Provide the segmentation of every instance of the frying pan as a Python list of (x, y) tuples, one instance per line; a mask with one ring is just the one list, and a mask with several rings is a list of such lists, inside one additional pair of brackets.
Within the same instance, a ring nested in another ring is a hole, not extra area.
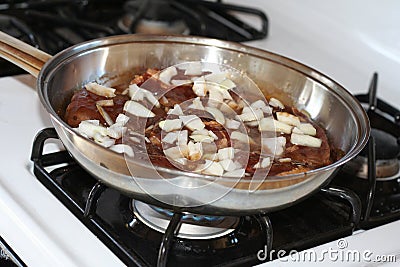
[[(267, 212), (291, 205), (315, 192), (327, 183), (338, 168), (358, 154), (367, 142), (370, 130), (367, 115), (357, 100), (339, 84), (317, 71), (291, 59), (269, 52), (236, 43), (200, 37), (188, 36), (125, 35), (108, 37), (94, 40), (73, 46), (59, 53), (53, 57), (1, 32), (0, 47), (1, 56), (23, 68), (37, 78), (37, 88), (40, 99), (50, 116), (53, 124), (63, 144), (76, 161), (101, 182), (119, 190), (127, 195), (150, 204), (183, 212), (216, 215), (240, 215)], [(111, 86), (126, 82), (132, 72), (144, 70), (149, 67), (162, 69), (186, 61), (204, 61), (220, 64), (225, 64), (244, 71), (260, 88), (265, 95), (273, 95), (284, 102), (308, 113), (312, 119), (325, 129), (332, 144), (346, 153), (341, 159), (328, 166), (303, 173), (272, 177), (262, 180), (256, 190), (250, 190), (250, 181), (246, 179), (233, 180), (228, 177), (216, 177), (153, 166), (144, 166), (128, 160), (124, 155), (107, 149), (77, 133), (62, 120), (63, 112), (74, 90), (82, 88), (84, 84), (95, 80)], [(162, 177), (155, 177), (149, 169), (156, 170)]]

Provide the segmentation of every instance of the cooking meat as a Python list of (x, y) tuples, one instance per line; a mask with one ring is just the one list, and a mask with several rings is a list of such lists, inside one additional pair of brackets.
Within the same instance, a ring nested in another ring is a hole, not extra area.
[[(281, 176), (296, 173), (300, 173), (328, 165), (337, 160), (342, 154), (330, 144), (324, 129), (315, 123), (299, 110), (284, 105), (278, 99), (270, 98), (268, 103), (256, 99), (246, 107), (238, 95), (229, 90), (237, 86), (226, 77), (219, 78), (220, 88), (196, 86), (196, 80), (204, 79), (211, 73), (204, 73), (198, 77), (189, 76), (184, 80), (183, 71), (178, 70), (169, 78), (171, 83), (179, 84), (170, 88), (156, 69), (148, 69), (145, 73), (134, 75), (127, 90), (115, 92), (114, 96), (93, 92), (83, 88), (74, 94), (66, 110), (64, 119), (69, 125), (88, 137), (105, 146), (111, 146), (116, 143), (120, 143), (122, 135), (128, 131), (130, 137), (126, 140), (127, 145), (142, 147), (142, 152), (146, 152), (154, 165), (177, 169), (185, 165), (185, 170), (200, 172), (205, 174), (250, 177), (258, 170), (269, 169), (268, 176)], [(232, 117), (225, 116), (222, 112), (224, 106), (233, 109), (237, 115)], [(211, 105), (213, 98), (218, 99), (222, 106)], [(143, 132), (135, 132), (136, 128), (145, 125)], [(222, 85), (229, 89), (223, 89)]]

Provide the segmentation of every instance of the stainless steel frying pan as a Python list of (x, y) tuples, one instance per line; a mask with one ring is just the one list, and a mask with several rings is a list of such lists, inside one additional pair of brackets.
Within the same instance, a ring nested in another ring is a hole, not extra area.
[[(52, 57), (1, 32), (0, 37), (0, 52), (1, 56), (25, 69), (37, 78), (37, 89), (41, 101), (49, 113), (55, 128), (66, 149), (84, 168), (102, 182), (117, 189), (134, 198), (152, 204), (177, 210), (205, 214), (247, 214), (271, 211), (294, 203), (322, 187), (339, 167), (357, 155), (367, 142), (369, 135), (369, 121), (362, 107), (352, 95), (337, 83), (319, 72), (293, 60), (265, 51), (235, 43), (198, 37), (137, 35), (114, 36), (86, 42), (67, 49)], [(89, 140), (78, 134), (62, 120), (63, 112), (74, 90), (79, 89), (86, 83), (97, 79), (113, 86), (129, 78), (126, 74), (152, 67), (163, 68), (187, 61), (203, 61), (229, 65), (237, 69), (244, 70), (259, 86), (264, 94), (275, 95), (286, 103), (308, 112), (313, 120), (326, 129), (328, 136), (333, 144), (345, 152), (345, 156), (331, 165), (305, 173), (289, 175), (281, 177), (269, 177), (261, 182), (257, 190), (249, 190), (249, 181), (244, 179), (238, 181), (223, 177), (218, 179), (208, 176), (157, 167), (156, 171), (162, 174), (163, 180), (148, 174), (150, 166), (135, 165), (134, 161), (129, 162), (129, 170), (124, 156), (109, 150)]]

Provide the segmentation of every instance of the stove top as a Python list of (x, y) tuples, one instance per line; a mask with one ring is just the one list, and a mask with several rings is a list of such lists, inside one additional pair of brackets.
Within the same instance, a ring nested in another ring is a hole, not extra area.
[[(266, 14), (259, 9), (236, 4), (228, 4), (222, 1), (164, 0), (121, 0), (113, 1), (112, 6), (108, 1), (96, 0), (80, 0), (70, 1), (60, 0), (56, 1), (50, 0), (35, 1), (29, 0), (19, 0), (0, 5), (0, 30), (5, 32), (48, 53), (53, 55), (70, 46), (92, 39), (113, 35), (132, 33), (165, 34), (179, 34), (204, 36), (238, 42), (262, 39), (266, 37), (268, 32), (268, 20)], [(0, 61), (0, 76), (14, 75), (25, 72), (5, 61)], [(250, 16), (256, 18), (256, 23), (249, 24), (242, 20), (240, 16)]]

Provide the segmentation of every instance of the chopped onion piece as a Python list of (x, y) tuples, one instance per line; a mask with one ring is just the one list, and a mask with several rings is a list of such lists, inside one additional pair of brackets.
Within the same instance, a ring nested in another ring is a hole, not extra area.
[(166, 84), (170, 84), (171, 78), (177, 74), (178, 73), (176, 67), (172, 66), (165, 69), (159, 73), (159, 80)]
[(263, 117), (263, 111), (259, 109), (252, 110), (250, 109), (246, 109), (246, 106), (243, 110), (242, 114), (238, 115), (238, 118), (241, 120), (245, 122), (253, 121), (257, 121), (262, 119)]
[(220, 83), (220, 88), (226, 90), (230, 90), (236, 87), (236, 85), (233, 81), (229, 79), (226, 79)]
[(307, 135), (293, 133), (292, 132), (290, 141), (292, 144), (304, 146), (313, 147), (317, 148), (321, 146), (322, 142), (322, 140), (318, 138)]
[(206, 82), (204, 78), (205, 77), (201, 77), (194, 80), (194, 83), (192, 87), (193, 92), (198, 96), (205, 96), (207, 92)]
[(200, 130), (196, 130), (192, 132), (192, 135), (209, 135), (208, 132), (208, 130), (206, 129), (202, 129)]
[(159, 127), (163, 130), (167, 132), (170, 132), (175, 130), (179, 130), (182, 126), (182, 121), (179, 119), (171, 119), (173, 120), (168, 120), (160, 121), (159, 123)]
[(134, 157), (134, 153), (133, 149), (129, 146), (125, 144), (117, 144), (112, 146), (111, 145), (110, 149), (118, 153), (124, 153), (130, 157)]
[(260, 161), (256, 163), (256, 164), (252, 167), (256, 169), (259, 168), (267, 168), (271, 163), (271, 161), (269, 157), (265, 157), (265, 158), (260, 159)]
[(282, 109), (286, 108), (285, 107), (282, 102), (275, 98), (270, 98), (269, 105), (275, 107)]
[(228, 129), (232, 129), (235, 130), (239, 129), (240, 125), (240, 122), (232, 119), (226, 119), (226, 123), (225, 125)]
[(218, 140), (218, 136), (213, 132), (214, 131), (208, 130), (208, 135), (214, 139), (214, 140)]
[(242, 169), (233, 170), (233, 171), (226, 172), (223, 176), (230, 177), (243, 177), (245, 173), (245, 169), (242, 168)]
[(189, 154), (188, 159), (194, 161), (201, 159), (203, 153), (202, 144), (201, 142), (193, 143), (195, 142), (190, 141), (188, 144)]
[(113, 106), (114, 104), (114, 103), (113, 99), (106, 99), (104, 100), (100, 100), (96, 101), (96, 105), (101, 106), (107, 106), (105, 107)]
[(218, 84), (222, 83), (226, 78), (228, 74), (225, 72), (221, 72), (219, 73), (214, 73), (208, 74), (204, 76), (205, 80), (208, 81)]
[(170, 114), (177, 115), (183, 115), (183, 112), (179, 104), (175, 104), (172, 110), (171, 108), (167, 113), (167, 114), (172, 115)]
[(185, 158), (177, 158), (172, 160), (174, 160), (174, 161), (182, 165), (186, 165), (187, 163), (187, 159)]
[(113, 138), (117, 139), (121, 138), (123, 134), (124, 134), (127, 129), (127, 128), (117, 123), (116, 123), (107, 128), (107, 135)]
[(222, 148), (218, 150), (217, 155), (218, 153), (218, 159), (221, 161), (227, 159), (233, 159), (234, 157), (234, 148), (232, 147), (225, 147), (227, 148)]
[(214, 107), (206, 107), (205, 110), (211, 114), (215, 119), (217, 122), (223, 125), (225, 124), (225, 117), (223, 113), (218, 109)]
[(123, 110), (132, 114), (139, 117), (143, 117), (147, 118), (150, 117), (154, 117), (155, 115), (154, 113), (142, 105), (134, 101), (130, 100), (125, 103)]
[(128, 121), (129, 121), (129, 117), (121, 113), (121, 114), (118, 115), (116, 119), (116, 123), (118, 123), (122, 125), (123, 126), (125, 126)]
[(115, 139), (109, 138), (111, 137), (101, 135), (98, 131), (94, 136), (93, 138), (95, 142), (100, 144), (101, 145), (105, 147), (109, 147), (115, 144)]
[(267, 103), (262, 100), (258, 100), (254, 102), (250, 105), (253, 109), (260, 109), (265, 113), (270, 114), (272, 113), (272, 109), (271, 107), (267, 105)]
[(224, 95), (222, 91), (218, 88), (214, 87), (210, 87), (209, 89), (208, 87), (209, 95), (209, 100), (213, 100), (212, 101), (208, 101), (208, 105), (211, 106), (216, 106), (221, 103), (222, 103), (224, 99)]
[(184, 75), (200, 75), (204, 72), (202, 70), (202, 66), (201, 62), (190, 62), (189, 64), (188, 62), (186, 69), (184, 73)]
[(109, 126), (113, 124), (114, 123), (110, 116), (103, 108), (103, 107), (96, 104), (96, 106), (99, 112), (104, 119), (105, 121)]
[(291, 158), (282, 158), (278, 160), (280, 161), (279, 162), (283, 163), (287, 163), (291, 162)]
[(176, 132), (170, 132), (166, 134), (162, 139), (163, 142), (166, 143), (170, 144), (174, 144), (175, 142), (178, 138), (178, 133)]
[(223, 167), (217, 162), (208, 160), (206, 160), (205, 166), (206, 168), (202, 170), (202, 173), (205, 174), (219, 176), (223, 175), (224, 171)]
[(276, 112), (277, 120), (281, 122), (285, 123), (289, 125), (295, 126), (299, 126), (300, 124), (300, 120), (298, 117), (286, 112)]
[(175, 147), (167, 148), (169, 149), (164, 149), (163, 151), (166, 157), (172, 159), (182, 158), (185, 155), (182, 155), (180, 147), (176, 146)]
[(92, 82), (85, 85), (86, 90), (97, 95), (107, 97), (113, 97), (117, 96), (115, 94), (116, 89), (107, 87), (102, 85), (97, 84), (97, 83)]
[(197, 98), (193, 99), (192, 104), (188, 106), (188, 108), (200, 110), (204, 110), (204, 107), (200, 99), (200, 97), (195, 97)]
[(203, 142), (210, 143), (214, 141), (214, 139), (208, 135), (190, 135), (190, 138), (196, 142)]
[(191, 84), (192, 82), (192, 80), (171, 80), (171, 84), (177, 86), (185, 85), (186, 84)]
[(178, 132), (178, 138), (177, 136), (178, 142), (178, 144), (181, 145), (187, 145), (188, 141), (188, 130), (183, 130)]
[(313, 136), (317, 135), (316, 134), (316, 128), (310, 123), (301, 123), (298, 127), (300, 131), (301, 131), (305, 134)]
[(278, 136), (280, 137), (266, 138), (262, 138), (261, 141), (262, 150), (264, 150), (266, 149), (268, 153), (272, 153), (275, 155), (280, 156), (284, 151), (286, 143), (286, 138), (282, 136)]
[(231, 139), (237, 140), (244, 143), (253, 143), (254, 145), (254, 141), (246, 134), (242, 133), (238, 131), (233, 131), (230, 136), (230, 140)]
[(159, 102), (151, 92), (145, 89), (140, 88), (137, 84), (133, 84), (129, 85), (129, 95), (131, 98), (131, 100), (139, 101), (143, 101), (144, 97), (145, 98), (153, 105), (159, 108), (160, 107), (160, 103)]
[(226, 160), (219, 161), (220, 165), (222, 166), (224, 170), (230, 172), (228, 171), (232, 171), (241, 167), (231, 159), (224, 159)]
[(198, 116), (194, 115), (188, 115), (184, 116), (179, 116), (180, 119), (187, 128), (193, 131), (196, 130), (201, 130), (205, 128), (205, 126), (204, 124)]
[(85, 121), (81, 121), (78, 127), (78, 129), (79, 133), (84, 134), (84, 135), (90, 137), (88, 138), (93, 138), (96, 133), (100, 133), (101, 135), (106, 136), (107, 134), (107, 130), (104, 126), (100, 125), (98, 120), (87, 120)]
[(272, 119), (274, 118), (268, 117), (266, 118), (262, 118), (260, 121), (259, 130), (262, 131), (270, 131), (281, 132), (285, 133), (290, 134), (293, 127), (294, 126), (291, 126), (282, 122)]

